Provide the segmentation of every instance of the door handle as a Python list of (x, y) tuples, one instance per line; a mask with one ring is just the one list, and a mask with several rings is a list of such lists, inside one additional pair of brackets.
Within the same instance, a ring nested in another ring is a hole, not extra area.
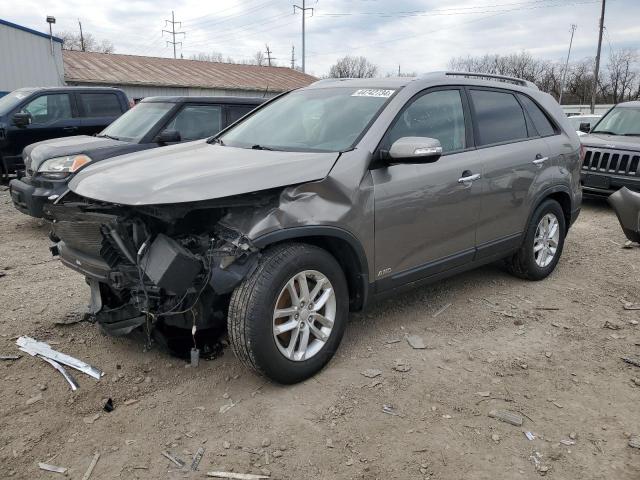
[(481, 175), (477, 173), (472, 175), (462, 177), (458, 179), (458, 183), (461, 184), (470, 183), (476, 180), (480, 179)]
[(537, 155), (535, 160), (533, 160), (533, 164), (538, 166), (542, 166), (549, 158), (550, 157), (542, 157), (541, 155)]

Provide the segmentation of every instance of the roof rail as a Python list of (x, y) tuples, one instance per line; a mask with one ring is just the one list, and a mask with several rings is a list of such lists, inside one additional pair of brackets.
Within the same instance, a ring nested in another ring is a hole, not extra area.
[(469, 78), (473, 78), (489, 80), (495, 80), (530, 88), (539, 89), (534, 83), (520, 78), (486, 73), (467, 72), (447, 71), (444, 72), (440, 72), (447, 76), (457, 76)]

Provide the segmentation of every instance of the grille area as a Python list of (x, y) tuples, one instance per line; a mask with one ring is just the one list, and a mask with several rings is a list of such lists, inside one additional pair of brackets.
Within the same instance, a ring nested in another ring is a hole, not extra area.
[(640, 153), (586, 147), (586, 150), (582, 170), (591, 172), (604, 173), (634, 177), (640, 176)]
[(99, 257), (103, 241), (103, 237), (100, 230), (101, 224), (96, 222), (59, 221), (53, 224), (53, 229), (56, 236), (65, 242), (69, 247), (94, 256)]

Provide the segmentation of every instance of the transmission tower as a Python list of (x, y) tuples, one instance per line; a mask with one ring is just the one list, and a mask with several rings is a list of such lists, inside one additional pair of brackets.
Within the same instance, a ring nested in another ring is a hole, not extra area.
[(162, 29), (161, 34), (167, 33), (172, 35), (172, 41), (166, 41), (166, 45), (173, 44), (173, 49), (174, 59), (178, 58), (177, 57), (176, 52), (176, 44), (182, 46), (182, 42), (176, 42), (176, 35), (181, 35), (186, 36), (186, 33), (182, 31), (176, 31), (176, 24), (179, 24), (181, 29), (181, 22), (176, 22), (175, 20), (174, 11), (172, 11), (172, 20), (165, 20), (165, 28), (169, 24), (171, 24), (171, 30)]

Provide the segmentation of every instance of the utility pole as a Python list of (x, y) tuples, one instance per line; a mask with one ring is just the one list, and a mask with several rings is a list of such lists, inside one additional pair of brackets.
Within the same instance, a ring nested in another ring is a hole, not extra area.
[(599, 27), (599, 36), (595, 66), (594, 79), (590, 109), (591, 114), (594, 114), (597, 92), (599, 71), (600, 63), (601, 49), (604, 25), (605, 7), (606, 0), (602, 0), (601, 14), (600, 18)]
[(85, 46), (83, 34), (81, 21), (78, 18), (80, 33), (81, 51), (85, 52), (86, 51)]
[(51, 54), (53, 57), (54, 53), (53, 39), (52, 32), (52, 25), (56, 23), (56, 20), (54, 16), (47, 16), (45, 21), (49, 24), (50, 36), (50, 42)]
[(291, 69), (295, 69), (295, 46), (292, 45), (291, 62)]
[(574, 34), (577, 27), (577, 24), (571, 24), (571, 34), (569, 48), (561, 81), (559, 99), (559, 104), (562, 105), (562, 100), (566, 77), (568, 69), (568, 65), (571, 51)]
[(299, 5), (294, 5), (294, 15), (297, 9), (301, 10), (302, 16), (302, 72), (304, 73), (306, 70), (306, 57), (305, 34), (305, 29), (306, 11), (310, 10), (313, 16), (314, 9), (310, 7), (306, 7), (306, 0), (302, 0), (302, 7), (298, 6)]
[(272, 52), (269, 47), (267, 43), (266, 46), (266, 50), (268, 65), (270, 68), (272, 65), (272, 58), (271, 54)]
[(401, 67), (399, 63), (398, 68), (398, 77), (402, 76), (401, 75)]
[(181, 31), (176, 32), (176, 24), (180, 24), (181, 29), (181, 22), (176, 22), (175, 20), (174, 11), (172, 11), (172, 20), (165, 20), (165, 28), (170, 22), (172, 30), (163, 29), (161, 33), (167, 33), (172, 35), (172, 41), (166, 41), (166, 45), (172, 44), (173, 46), (174, 59), (178, 58), (177, 57), (176, 52), (176, 45), (179, 44), (182, 46), (182, 42), (176, 42), (176, 35), (186, 35), (186, 33)]

